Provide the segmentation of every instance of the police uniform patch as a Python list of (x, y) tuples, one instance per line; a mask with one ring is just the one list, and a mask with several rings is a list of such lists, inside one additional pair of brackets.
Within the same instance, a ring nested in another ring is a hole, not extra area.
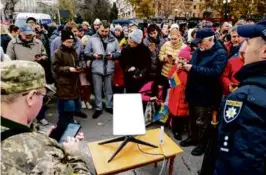
[(237, 118), (241, 110), (243, 103), (243, 102), (238, 101), (226, 100), (226, 103), (224, 109), (224, 119), (226, 123), (230, 123), (231, 122)]

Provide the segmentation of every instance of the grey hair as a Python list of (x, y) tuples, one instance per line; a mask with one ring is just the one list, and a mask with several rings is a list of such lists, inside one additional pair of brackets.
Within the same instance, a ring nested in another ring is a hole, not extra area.
[(237, 32), (237, 28), (238, 26), (237, 25), (233, 27), (230, 31), (230, 33), (235, 32)]
[(204, 38), (204, 40), (210, 40), (214, 41), (215, 37), (214, 35), (209, 37)]
[(6, 95), (1, 95), (1, 103), (3, 103), (10, 104), (15, 102), (17, 98), (18, 99), (22, 94), (22, 93), (18, 94), (14, 94)]

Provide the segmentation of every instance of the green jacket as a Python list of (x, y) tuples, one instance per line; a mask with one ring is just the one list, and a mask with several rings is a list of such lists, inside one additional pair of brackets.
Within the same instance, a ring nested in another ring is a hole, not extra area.
[(24, 175), (28, 174), (32, 175), (39, 174), (48, 175), (53, 174), (68, 175), (72, 175), (75, 173), (83, 175), (90, 175), (89, 170), (85, 162), (80, 153), (75, 153), (75, 155), (70, 155), (65, 152), (63, 147), (54, 140), (43, 134), (35, 132), (31, 132), (31, 130), (25, 126), (7, 119), (1, 117), (1, 135), (5, 131), (12, 129), (17, 129), (24, 130), (24, 132), (13, 136), (9, 137), (1, 142), (1, 175)]

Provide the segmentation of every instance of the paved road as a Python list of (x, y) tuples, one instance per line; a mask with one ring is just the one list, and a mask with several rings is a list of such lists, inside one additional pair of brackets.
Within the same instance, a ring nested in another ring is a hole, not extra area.
[[(82, 126), (82, 130), (85, 134), (85, 138), (82, 142), (82, 150), (87, 158), (89, 166), (94, 172), (93, 162), (92, 161), (91, 156), (87, 147), (88, 142), (111, 138), (113, 137), (112, 132), (112, 115), (105, 113), (95, 120), (91, 118), (92, 114), (93, 114), (93, 110), (84, 110), (82, 111), (89, 115), (87, 119), (75, 118), (80, 122)], [(187, 148), (183, 148), (184, 152), (177, 156), (175, 160), (174, 171), (174, 175), (197, 175), (197, 171), (200, 169), (203, 156), (198, 157), (192, 156), (190, 153), (193, 147), (189, 147)], [(133, 174), (142, 175), (158, 175), (161, 167), (160, 163), (157, 168), (154, 168), (153, 165), (146, 166), (142, 168), (136, 169), (135, 172), (130, 171), (118, 175), (135, 175)], [(54, 102), (49, 105), (49, 109), (47, 113), (47, 119), (51, 124), (56, 123), (57, 118), (56, 115), (56, 106)], [(173, 138), (172, 133), (166, 128), (166, 133)], [(165, 167), (163, 175), (167, 175), (167, 170)], [(186, 138), (185, 134), (182, 138)], [(161, 127), (159, 126), (153, 126), (156, 127)], [(42, 129), (47, 129), (47, 127)]]

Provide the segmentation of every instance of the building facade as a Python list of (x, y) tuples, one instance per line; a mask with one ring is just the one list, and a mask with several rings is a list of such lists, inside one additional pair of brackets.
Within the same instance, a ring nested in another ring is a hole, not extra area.
[(133, 7), (130, 3), (126, 2), (126, 0), (116, 0), (116, 4), (118, 9), (118, 18), (121, 19), (129, 19), (136, 18), (136, 14)]
[(57, 5), (57, 0), (20, 0), (15, 6), (15, 12), (29, 12), (36, 13), (40, 12), (40, 10), (46, 6), (48, 7), (51, 6)]

